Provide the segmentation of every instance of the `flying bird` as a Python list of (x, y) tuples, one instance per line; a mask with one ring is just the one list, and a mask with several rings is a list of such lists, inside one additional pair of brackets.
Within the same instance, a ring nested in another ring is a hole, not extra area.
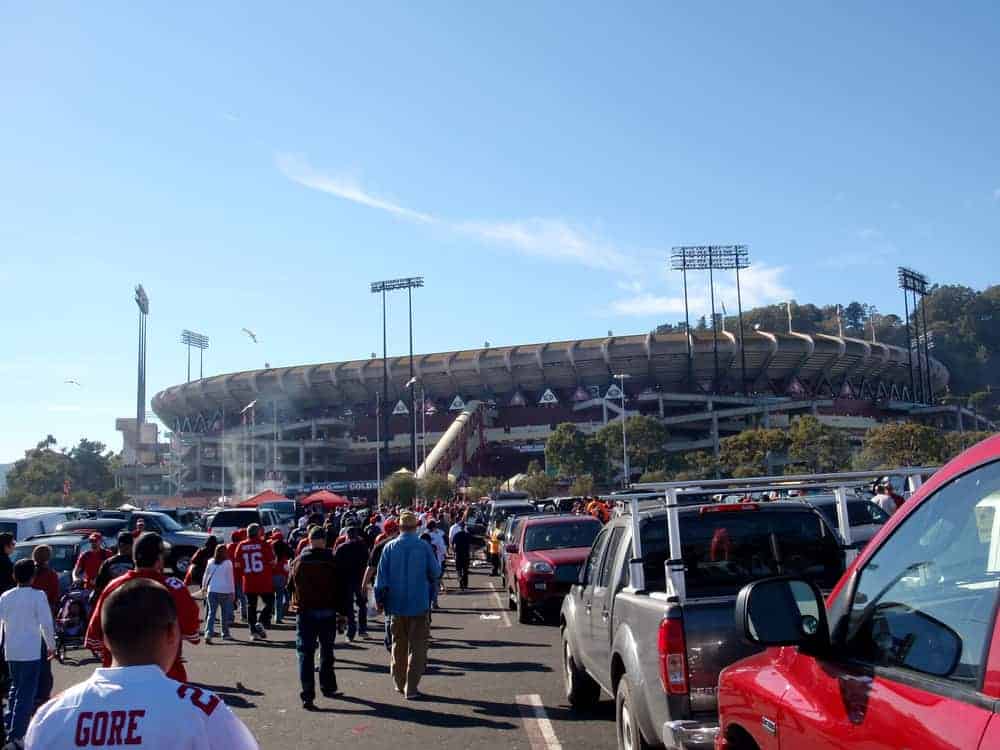
[(257, 336), (253, 331), (245, 327), (241, 329), (250, 339), (252, 339), (255, 344), (258, 343)]
[(65, 383), (74, 385), (78, 387), (82, 387), (82, 384), (78, 381), (74, 379), (67, 379), (63, 382)]

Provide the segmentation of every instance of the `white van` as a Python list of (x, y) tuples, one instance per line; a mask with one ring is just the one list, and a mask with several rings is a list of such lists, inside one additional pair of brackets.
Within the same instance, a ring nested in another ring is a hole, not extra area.
[(286, 534), (286, 529), (275, 510), (266, 508), (224, 508), (214, 515), (207, 530), (209, 534), (214, 535), (220, 542), (229, 543), (231, 538), (231, 534), (238, 529), (244, 529), (254, 523), (261, 525), (267, 535), (278, 529)]
[(54, 532), (59, 524), (69, 521), (77, 520), (80, 516), (80, 509), (64, 507), (31, 507), (27, 508), (8, 509), (0, 511), (0, 533), (8, 532), (14, 535), (15, 540), (23, 540), (35, 535)]

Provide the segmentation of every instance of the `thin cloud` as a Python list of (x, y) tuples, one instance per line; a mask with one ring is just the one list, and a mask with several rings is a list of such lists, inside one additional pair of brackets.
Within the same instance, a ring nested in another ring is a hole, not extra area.
[(1000, 201), (1000, 187), (994, 189), (993, 194), (993, 199), (996, 201)]
[(634, 261), (592, 231), (559, 218), (533, 218), (509, 220), (450, 220), (412, 209), (364, 188), (358, 180), (347, 176), (326, 174), (315, 169), (300, 156), (288, 154), (277, 154), (275, 161), (277, 167), (285, 177), (301, 185), (357, 204), (387, 212), (399, 218), (421, 224), (439, 226), (458, 235), (472, 237), (484, 243), (507, 248), (524, 255), (561, 262), (573, 263), (597, 269), (627, 271)]
[[(795, 297), (794, 292), (782, 278), (788, 270), (784, 267), (774, 267), (761, 264), (742, 272), (740, 278), (740, 294), (744, 310), (754, 307), (783, 301)], [(640, 285), (633, 285), (633, 294), (612, 302), (611, 313), (624, 316), (646, 316), (683, 314), (685, 308), (683, 293), (659, 295), (643, 290)], [(688, 303), (692, 318), (710, 314), (711, 308), (710, 290), (706, 281), (692, 280), (694, 275), (689, 275)], [(715, 287), (715, 303), (717, 312), (722, 312), (723, 304), (731, 314), (737, 310), (737, 293), (735, 282), (717, 281)]]
[(377, 196), (367, 191), (354, 179), (346, 176), (329, 175), (316, 171), (301, 157), (289, 154), (279, 154), (276, 158), (276, 166), (287, 178), (299, 184), (358, 204), (388, 212), (399, 217), (421, 223), (436, 223), (436, 219), (430, 215), (404, 207), (388, 199)]

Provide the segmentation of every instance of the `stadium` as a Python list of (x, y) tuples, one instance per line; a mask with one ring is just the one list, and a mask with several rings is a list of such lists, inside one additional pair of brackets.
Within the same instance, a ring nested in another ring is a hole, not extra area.
[(321, 486), (357, 495), (373, 493), (380, 478), (400, 469), (450, 473), (457, 477), (479, 475), (510, 476), (522, 470), (532, 458), (542, 458), (546, 438), (559, 423), (570, 421), (587, 433), (625, 415), (646, 414), (662, 419), (671, 436), (666, 451), (718, 450), (718, 439), (755, 425), (782, 427), (796, 414), (811, 413), (830, 424), (860, 433), (880, 420), (910, 418), (958, 429), (978, 427), (982, 418), (960, 407), (927, 405), (917, 402), (928, 375), (935, 394), (945, 390), (950, 373), (931, 357), (929, 373), (922, 372), (904, 348), (838, 335), (766, 332), (758, 329), (745, 335), (743, 348), (733, 333), (646, 334), (486, 348), (415, 355), (411, 367), (409, 356), (387, 358), (387, 381), (380, 358), (256, 370), (209, 377), (165, 389), (152, 399), (153, 411), (172, 431), (179, 464), (177, 487), (185, 495), (244, 494), (265, 487), (294, 492)]

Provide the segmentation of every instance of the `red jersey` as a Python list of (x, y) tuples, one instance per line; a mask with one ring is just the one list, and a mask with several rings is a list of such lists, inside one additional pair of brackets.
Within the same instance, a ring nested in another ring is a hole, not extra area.
[(300, 540), (297, 546), (296, 551), (296, 556), (300, 555), (304, 549), (308, 546), (309, 542), (308, 535), (301, 540)]
[(36, 573), (31, 585), (35, 589), (43, 591), (46, 595), (49, 604), (54, 612), (58, 606), (60, 594), (59, 578), (56, 572), (47, 566), (37, 568)]
[(85, 588), (92, 588), (95, 581), (101, 565), (103, 561), (112, 555), (111, 551), (100, 548), (96, 550), (90, 548), (81, 553), (74, 568), (74, 572), (80, 572), (82, 576)]
[(274, 591), (272, 578), (275, 571), (275, 558), (271, 545), (261, 539), (242, 541), (237, 547), (233, 562), (242, 578), (242, 588), (245, 593), (259, 594), (270, 593)]
[(178, 645), (178, 652), (175, 660), (167, 674), (169, 678), (186, 683), (187, 677), (181, 656), (183, 640), (196, 645), (200, 640), (200, 614), (199, 607), (182, 581), (174, 577), (166, 577), (161, 573), (151, 569), (134, 569), (114, 579), (106, 586), (94, 608), (85, 637), (85, 645), (93, 651), (101, 659), (104, 667), (109, 667), (112, 661), (110, 651), (106, 648), (101, 623), (101, 613), (103, 604), (108, 595), (119, 586), (128, 581), (137, 578), (151, 579), (164, 585), (172, 596), (177, 611), (179, 628), (182, 640)]

